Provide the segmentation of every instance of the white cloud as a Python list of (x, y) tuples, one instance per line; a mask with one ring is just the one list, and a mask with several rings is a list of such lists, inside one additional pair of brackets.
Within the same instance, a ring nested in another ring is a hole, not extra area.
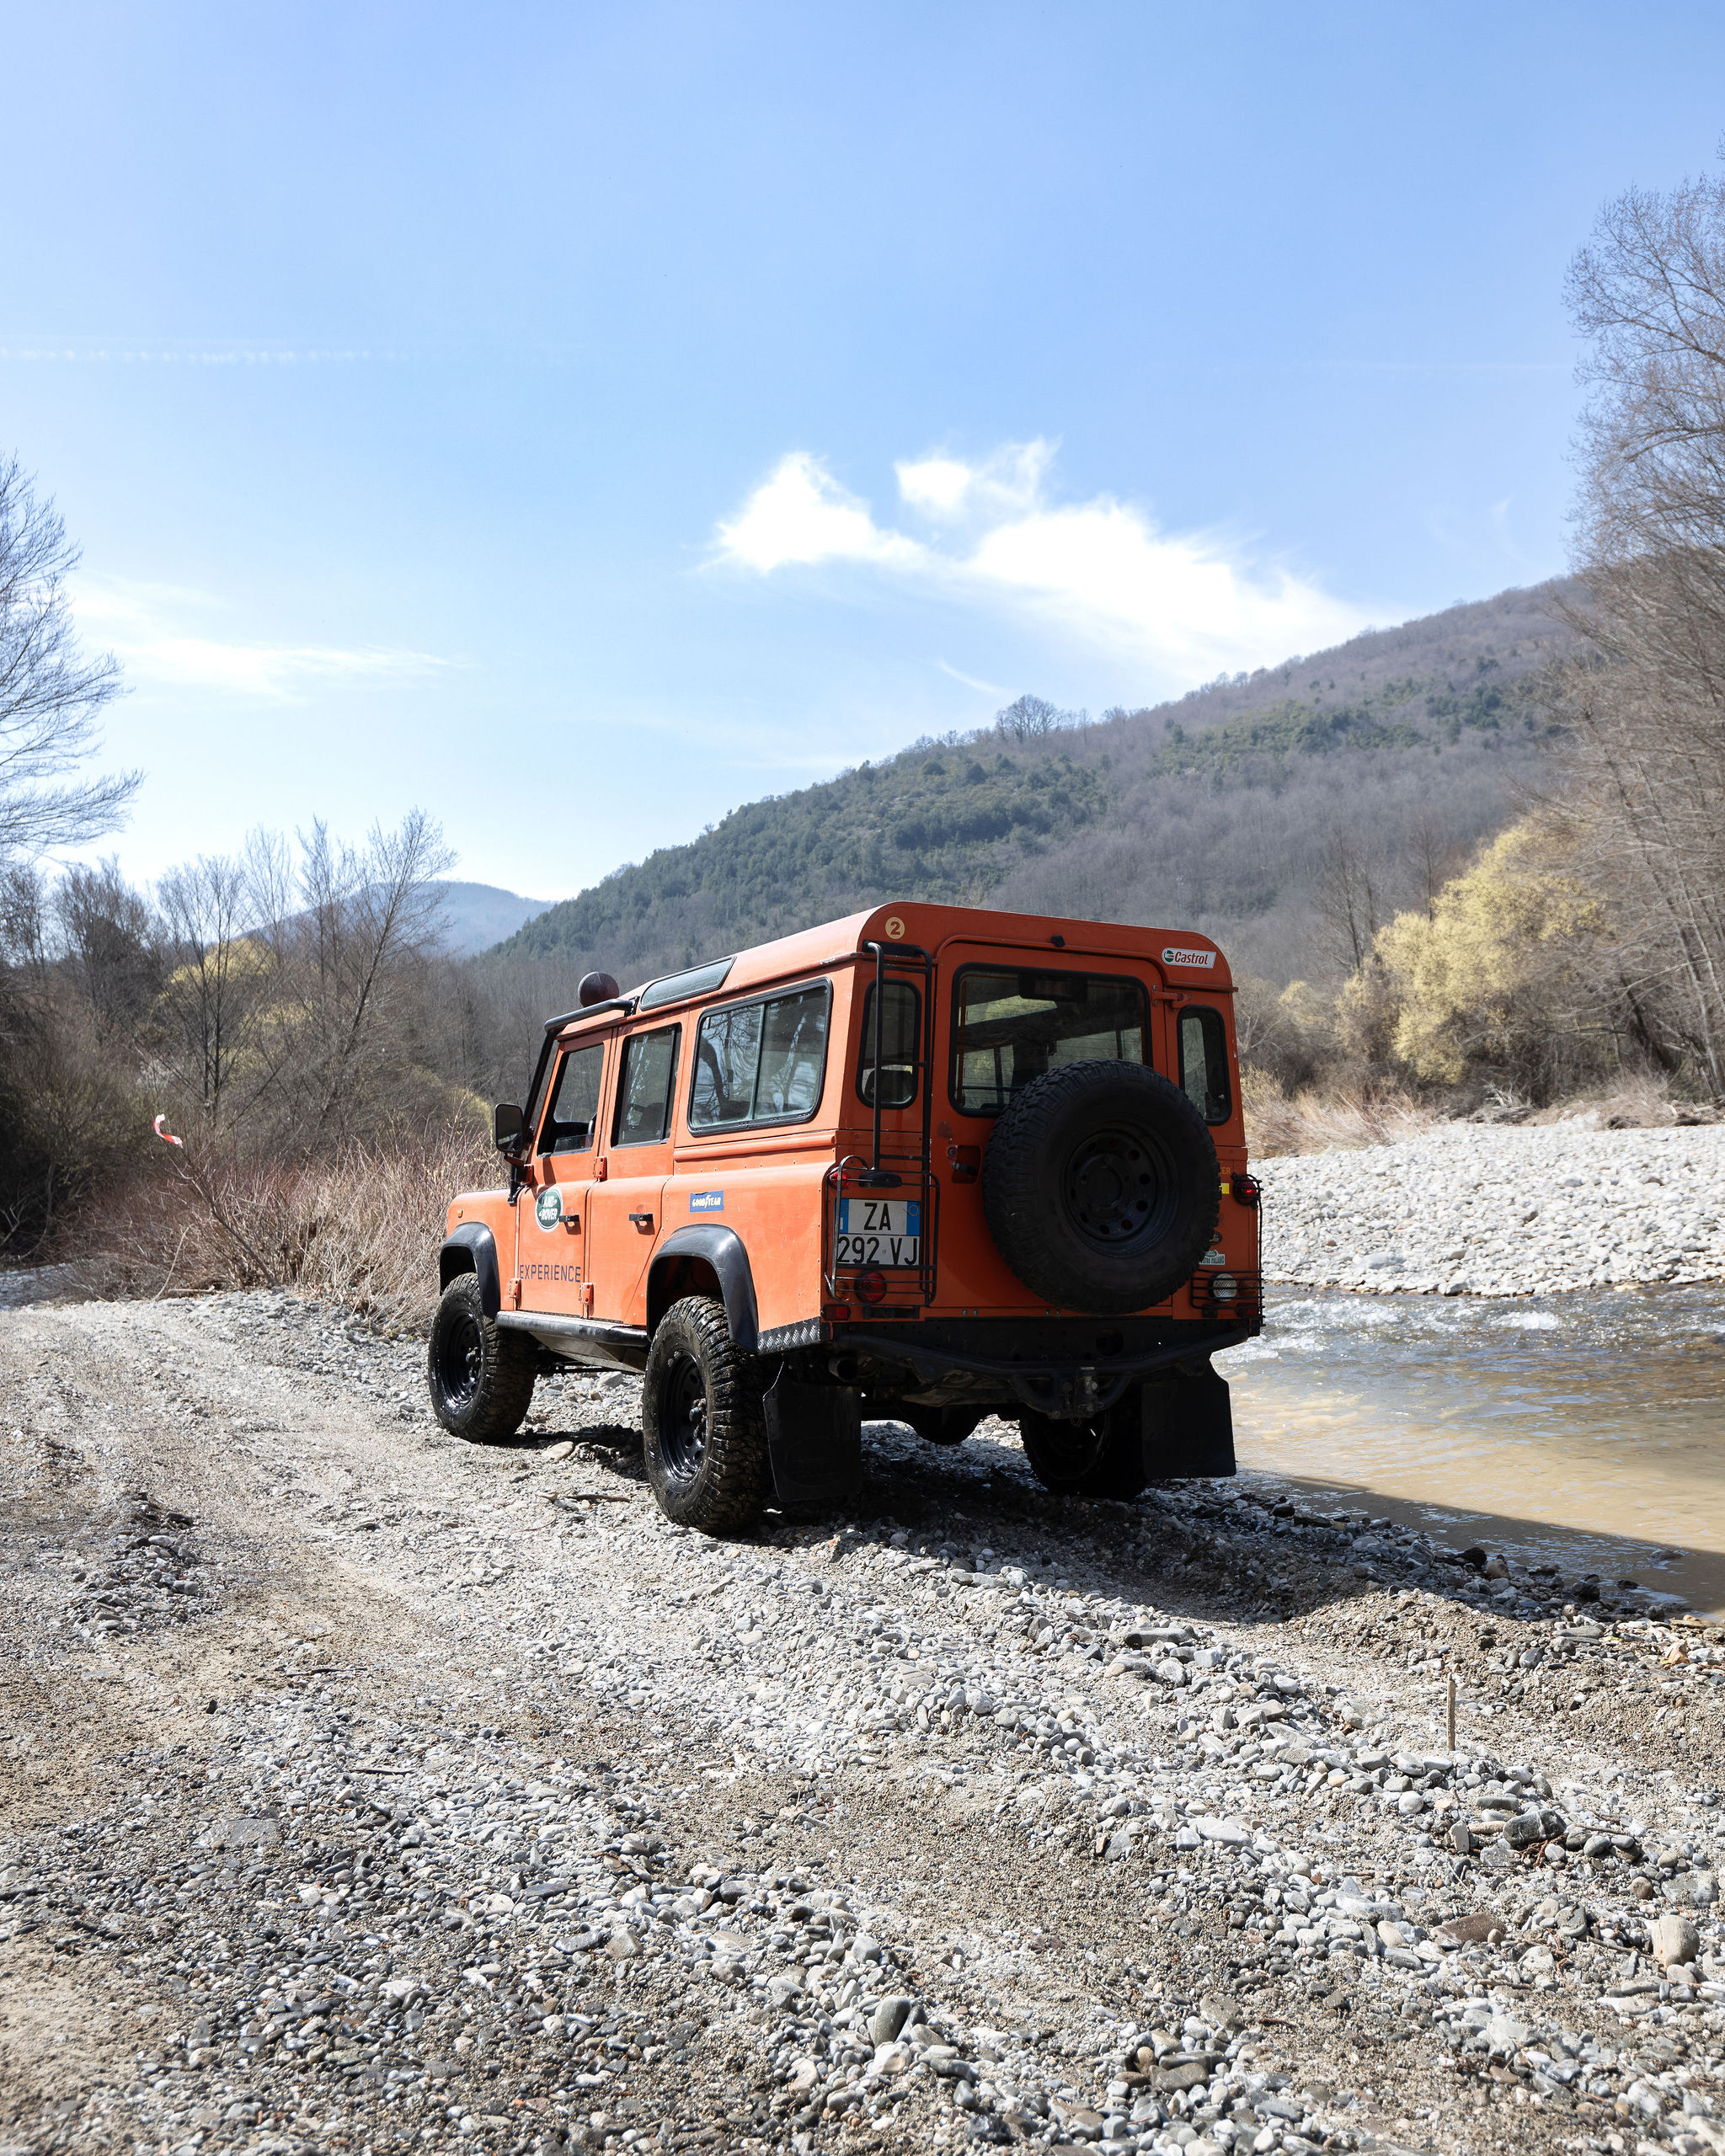
[(1183, 685), (1339, 642), (1364, 627), (1365, 613), (1284, 567), (1255, 562), (1243, 546), (1213, 534), (1163, 532), (1142, 507), (1104, 494), (1080, 504), (1055, 504), (1046, 492), (1055, 446), (1038, 438), (973, 462), (943, 454), (900, 462), (895, 468), (904, 507), (938, 530), (927, 542), (877, 522), (868, 503), (844, 490), (820, 461), (805, 451), (788, 455), (718, 534), (719, 558), (762, 576), (801, 564), (844, 562), (940, 590), (961, 604), (1033, 613), (1052, 629), (1135, 662), (1149, 691)]
[(186, 632), (185, 616), (217, 603), (206, 594), (176, 587), (131, 583), (103, 583), (83, 586), (77, 599), (77, 618), (91, 636), (111, 646), (132, 679), (177, 688), (195, 687), (274, 701), (292, 701), (327, 683), (422, 676), (448, 663), (429, 654), (386, 647), (350, 648), (231, 642)]
[(1031, 509), (1040, 499), (1044, 481), (1055, 454), (1055, 445), (1040, 438), (1024, 444), (1009, 444), (980, 463), (969, 464), (949, 456), (934, 456), (895, 464), (901, 498), (909, 508), (940, 520), (1020, 513)]
[(1012, 691), (1003, 686), (982, 680), (963, 672), (943, 659), (937, 659), (936, 664), (938, 670), (962, 685), (984, 695), (1006, 699), (1010, 697)]
[(734, 521), (719, 525), (718, 534), (722, 557), (762, 574), (788, 564), (810, 564), (833, 560), (852, 560), (911, 567), (925, 551), (910, 538), (877, 527), (868, 504), (843, 490), (818, 459), (804, 451), (784, 456), (768, 478), (750, 496)]

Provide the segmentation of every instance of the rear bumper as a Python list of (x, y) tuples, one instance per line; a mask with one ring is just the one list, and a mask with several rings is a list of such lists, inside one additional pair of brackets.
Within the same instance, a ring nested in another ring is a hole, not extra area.
[(1111, 1326), (1094, 1319), (944, 1321), (831, 1328), (829, 1353), (856, 1357), (856, 1382), (864, 1393), (894, 1394), (920, 1404), (1007, 1405), (1063, 1418), (1085, 1418), (1104, 1412), (1135, 1381), (1186, 1365), (1204, 1366), (1210, 1354), (1243, 1342), (1261, 1329), (1254, 1314), (1232, 1320), (1123, 1320)]

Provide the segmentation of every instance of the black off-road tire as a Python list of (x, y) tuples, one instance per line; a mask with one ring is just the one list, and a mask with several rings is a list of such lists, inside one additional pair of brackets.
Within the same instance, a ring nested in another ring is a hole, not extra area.
[(653, 1337), (644, 1377), (642, 1420), (646, 1471), (655, 1500), (669, 1518), (711, 1534), (734, 1534), (754, 1524), (772, 1486), (762, 1401), (764, 1371), (758, 1358), (739, 1350), (732, 1338), (721, 1302), (712, 1297), (693, 1296), (679, 1301), (665, 1312)]
[(444, 1291), (434, 1315), (428, 1345), (428, 1382), (434, 1415), (445, 1429), (469, 1442), (488, 1444), (506, 1440), (520, 1428), (530, 1406), (535, 1382), (535, 1350), (528, 1339), (502, 1328), (485, 1311), (478, 1280), (473, 1273), (459, 1274)]
[(987, 1411), (980, 1407), (901, 1403), (895, 1411), (895, 1418), (903, 1421), (923, 1440), (940, 1445), (956, 1445), (968, 1438)]
[(1199, 1264), (1220, 1218), (1220, 1174), (1214, 1143), (1202, 1116), (1183, 1091), (1147, 1066), (1114, 1061), (1087, 1061), (1051, 1070), (1027, 1086), (1000, 1116), (987, 1148), (981, 1177), (985, 1215), (996, 1247), (1018, 1280), (1050, 1308), (1098, 1314), (1140, 1310), (1167, 1299)]
[(1018, 1424), (1026, 1455), (1039, 1480), (1054, 1494), (1124, 1501), (1138, 1496), (1147, 1484), (1142, 1434), (1142, 1403), (1133, 1388), (1102, 1416), (1082, 1421), (1060, 1420), (1028, 1410), (1021, 1414)]

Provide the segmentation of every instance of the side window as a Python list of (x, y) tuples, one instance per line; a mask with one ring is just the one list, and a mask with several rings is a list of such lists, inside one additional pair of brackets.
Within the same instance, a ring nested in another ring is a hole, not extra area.
[(762, 1002), (709, 1011), (702, 1017), (697, 1036), (688, 1117), (691, 1131), (701, 1132), (741, 1123), (806, 1119), (818, 1109), (824, 1082), (830, 1006), (830, 989), (824, 983)]
[(766, 1004), (760, 1057), (754, 1095), (753, 1118), (756, 1121), (811, 1116), (819, 1104), (824, 1076), (830, 1002), (829, 990), (823, 985)]
[[(911, 1106), (917, 1097), (920, 1043), (920, 995), (910, 982), (889, 979), (883, 984), (880, 1103), (883, 1108), (897, 1109)], [(857, 1082), (857, 1095), (872, 1107), (875, 1098), (875, 983), (870, 982), (864, 998)]]
[(593, 1145), (605, 1050), (601, 1043), (566, 1053), (562, 1060), (551, 1105), (542, 1129), (539, 1150), (543, 1154), (575, 1153), (590, 1150)]
[(681, 1027), (675, 1026), (649, 1033), (636, 1035), (626, 1041), (614, 1122), (612, 1144), (620, 1146), (661, 1142), (667, 1134)]
[(709, 1012), (703, 1017), (697, 1036), (694, 1080), (688, 1117), (692, 1129), (702, 1129), (745, 1122), (750, 1119), (760, 1047), (762, 1006), (757, 1004)]
[(1199, 1006), (1182, 1011), (1179, 1022), (1180, 1085), (1209, 1123), (1226, 1122), (1232, 1107), (1226, 1031), (1221, 1014), (1215, 1009)]

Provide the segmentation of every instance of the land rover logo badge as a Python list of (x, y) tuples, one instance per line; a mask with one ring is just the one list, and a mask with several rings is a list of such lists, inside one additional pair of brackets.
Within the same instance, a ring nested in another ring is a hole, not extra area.
[(557, 1227), (562, 1219), (563, 1206), (560, 1191), (555, 1185), (541, 1191), (536, 1201), (535, 1211), (537, 1222), (542, 1230), (550, 1230)]

